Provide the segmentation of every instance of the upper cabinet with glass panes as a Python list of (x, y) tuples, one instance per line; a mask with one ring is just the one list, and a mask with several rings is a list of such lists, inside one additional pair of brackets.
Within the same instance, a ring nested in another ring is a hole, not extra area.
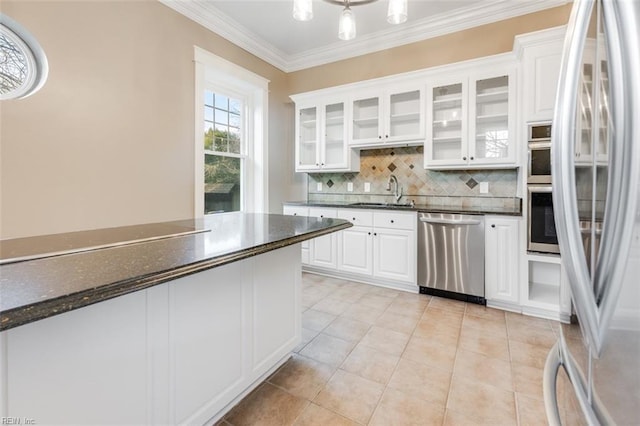
[(308, 99), (296, 97), (292, 97), (296, 102), (296, 121), (295, 136), (296, 140), (295, 151), (296, 171), (315, 172), (348, 171), (359, 171), (359, 154), (349, 149), (347, 139), (347, 112), (348, 104), (344, 98), (319, 98), (314, 96)]
[(383, 146), (395, 143), (408, 143), (415, 142), (421, 144), (424, 138), (424, 81), (418, 81), (414, 84), (404, 85), (393, 84), (391, 88), (384, 88), (357, 90), (353, 93), (350, 139), (349, 144), (353, 147)]
[(461, 169), (487, 167), (516, 167), (516, 150), (514, 126), (516, 117), (514, 67), (507, 67), (500, 69), (492, 67), (491, 71), (486, 73), (461, 74), (430, 81), (427, 87), (427, 116), (424, 158), (425, 168), (436, 169)]
[(577, 117), (575, 155), (575, 163), (578, 167), (585, 166), (591, 166), (594, 161), (599, 165), (606, 165), (608, 161), (609, 115), (609, 84), (607, 62), (607, 54), (604, 42), (600, 42), (596, 49), (596, 41), (592, 38), (586, 40), (582, 66), (582, 73), (580, 81)]

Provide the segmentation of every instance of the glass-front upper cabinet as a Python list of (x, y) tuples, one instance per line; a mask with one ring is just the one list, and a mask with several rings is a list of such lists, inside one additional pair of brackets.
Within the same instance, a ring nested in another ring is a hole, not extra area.
[(427, 102), (430, 107), (428, 113), (425, 146), (425, 168), (446, 169), (498, 166), (509, 167), (515, 165), (516, 157), (514, 125), (515, 121), (515, 92), (514, 71), (507, 69), (504, 73), (455, 77), (449, 80), (434, 82), (427, 87)]
[(327, 169), (343, 168), (347, 166), (347, 148), (345, 118), (345, 102), (324, 105), (323, 126), (324, 133), (321, 137), (323, 143), (321, 146), (320, 167)]
[[(580, 83), (577, 116), (577, 142), (575, 146), (575, 165), (580, 166), (591, 166), (595, 158), (596, 163), (606, 165), (608, 161), (608, 149), (609, 105), (608, 101), (609, 85), (606, 50), (602, 41), (597, 47), (595, 38), (586, 38)], [(596, 60), (596, 48), (597, 50), (598, 60)], [(593, 128), (594, 124), (598, 127)]]
[(444, 82), (428, 87), (428, 103), (432, 106), (427, 123), (427, 145), (425, 151), (425, 163), (432, 165), (467, 165), (467, 110), (466, 106), (467, 90), (466, 82)]
[(296, 171), (307, 172), (352, 171), (359, 171), (359, 158), (358, 153), (352, 153), (348, 146), (347, 129), (347, 102), (343, 100), (327, 99), (308, 104), (300, 101), (296, 103)]
[(297, 109), (296, 131), (297, 135), (296, 157), (296, 169), (315, 168), (319, 165), (318, 156), (319, 158), (319, 140), (318, 111), (316, 106), (311, 106)]
[(514, 114), (509, 110), (514, 101), (510, 93), (510, 76), (507, 74), (494, 77), (476, 79), (471, 81), (471, 92), (470, 114), (473, 118), (471, 132), (473, 142), (470, 146), (469, 158), (471, 162), (486, 163), (509, 161), (515, 158), (514, 153), (515, 146), (511, 143), (514, 137), (512, 130), (512, 123), (515, 119)]
[(418, 83), (410, 86), (402, 86), (392, 91), (387, 91), (382, 93), (369, 91), (355, 94), (352, 104), (351, 145), (355, 146), (378, 145), (387, 143), (419, 141), (424, 137), (424, 98), (422, 84)]

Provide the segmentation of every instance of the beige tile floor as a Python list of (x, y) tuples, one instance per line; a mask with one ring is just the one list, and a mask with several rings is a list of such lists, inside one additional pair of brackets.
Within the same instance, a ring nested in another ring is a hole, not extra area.
[(303, 274), (303, 320), (302, 341), (291, 358), (264, 383), (239, 403), (220, 423), (224, 425), (451, 425), (547, 425), (542, 396), (542, 371), (547, 353), (556, 340), (557, 323), (452, 300), (409, 293), (310, 274)]

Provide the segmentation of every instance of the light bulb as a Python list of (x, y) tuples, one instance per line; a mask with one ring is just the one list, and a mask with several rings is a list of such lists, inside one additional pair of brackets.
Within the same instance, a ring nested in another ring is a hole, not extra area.
[(342, 40), (350, 40), (356, 38), (356, 27), (355, 16), (349, 7), (350, 6), (346, 6), (341, 15), (339, 23), (339, 38)]
[(397, 24), (404, 23), (407, 19), (407, 11), (408, 7), (407, 0), (389, 0), (387, 21), (392, 24)]
[(293, 9), (293, 16), (295, 20), (302, 21), (310, 21), (313, 17), (312, 0), (294, 0)]

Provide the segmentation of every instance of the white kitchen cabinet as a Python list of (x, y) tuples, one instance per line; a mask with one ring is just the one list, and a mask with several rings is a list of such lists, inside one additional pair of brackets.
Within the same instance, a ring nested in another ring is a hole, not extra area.
[[(576, 124), (577, 142), (575, 148), (575, 165), (591, 166), (594, 160), (594, 154), (597, 163), (603, 165), (608, 164), (608, 103), (601, 100), (607, 98), (609, 89), (607, 62), (605, 58), (598, 63), (594, 58), (596, 47), (587, 47), (583, 59), (583, 64), (579, 90), (579, 99), (580, 105)], [(601, 108), (595, 108), (595, 102), (600, 99)], [(602, 52), (607, 52), (603, 45), (599, 47)], [(593, 125), (597, 125), (598, 129), (593, 129)], [(586, 42), (593, 43), (592, 39)]]
[(358, 210), (338, 210), (338, 218), (351, 221), (356, 226), (340, 232), (338, 236), (339, 246), (339, 255), (338, 270), (372, 277), (374, 281), (388, 281), (405, 283), (415, 285), (416, 275), (416, 214), (411, 212)]
[(351, 128), (349, 145), (353, 147), (368, 147), (372, 145), (376, 146), (401, 142), (422, 141), (424, 137), (424, 83), (418, 82), (410, 85), (387, 84), (394, 89), (361, 90), (356, 92), (353, 97), (351, 113)]
[(544, 121), (549, 121), (553, 119), (562, 53), (562, 38), (558, 37), (557, 39), (527, 47), (524, 51), (523, 58), (523, 105), (525, 122)]
[[(304, 206), (283, 206), (283, 215), (300, 216), (309, 216), (309, 208)], [(310, 247), (309, 240), (306, 240), (301, 243), (301, 261), (303, 265), (309, 264), (310, 260)]]
[(519, 224), (521, 219), (498, 216), (485, 216), (485, 292), (488, 303), (494, 301), (510, 303), (515, 305), (519, 304), (519, 266), (520, 262), (519, 255)]
[[(317, 267), (333, 269), (337, 268), (338, 257), (337, 252), (337, 237), (335, 232), (327, 235), (321, 236), (310, 240), (309, 249), (309, 265)], [(309, 208), (309, 216), (320, 219), (327, 218), (336, 218), (338, 217), (336, 209), (317, 208)]]
[(415, 284), (416, 278), (416, 248), (415, 231), (403, 230), (384, 228), (374, 228), (373, 260), (374, 268), (373, 272), (375, 277), (383, 278)]
[(338, 212), (338, 218), (350, 221), (354, 226), (338, 233), (338, 269), (342, 271), (370, 276), (373, 272), (373, 212), (368, 210), (354, 209), (340, 209)]
[(515, 125), (516, 114), (515, 91), (515, 71), (513, 66), (506, 66), (499, 69), (494, 68), (485, 72), (481, 71), (470, 74), (459, 75), (431, 81), (427, 87), (427, 102), (430, 107), (427, 117), (424, 159), (425, 168), (436, 169), (446, 169), (500, 167), (514, 167), (516, 162)]
[(296, 171), (317, 172), (359, 171), (359, 157), (357, 152), (353, 152), (349, 149), (347, 139), (347, 102), (342, 98), (317, 101), (301, 101), (296, 103)]

